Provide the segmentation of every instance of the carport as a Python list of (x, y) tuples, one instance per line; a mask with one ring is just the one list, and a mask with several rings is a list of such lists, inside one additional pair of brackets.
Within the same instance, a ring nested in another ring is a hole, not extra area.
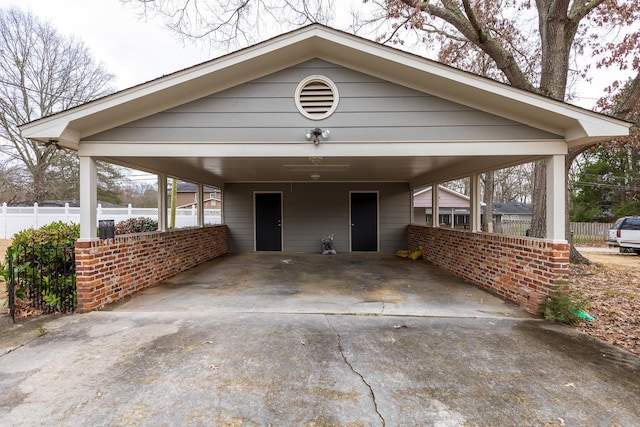
[[(270, 40), (22, 126), (24, 136), (79, 152), (81, 177), (81, 240), (76, 244), (79, 311), (94, 310), (221, 254), (268, 251), (318, 253), (321, 236), (333, 234), (338, 252), (391, 252), (408, 247), (424, 246), (424, 258), (535, 313), (557, 279), (568, 272), (568, 246), (564, 235), (565, 156), (567, 149), (628, 133), (627, 123), (521, 90), (314, 23)], [(514, 238), (480, 232), (480, 175), (486, 171), (543, 159), (547, 160), (547, 239)], [(96, 160), (158, 174), (160, 231), (156, 233), (96, 240)], [(412, 190), (432, 185), (434, 218), (438, 219), (438, 183), (465, 177), (471, 179), (470, 230), (462, 231), (413, 224)], [(167, 230), (167, 177), (198, 183), (200, 201), (204, 184), (222, 189), (223, 226), (206, 226), (201, 203), (197, 229)]]

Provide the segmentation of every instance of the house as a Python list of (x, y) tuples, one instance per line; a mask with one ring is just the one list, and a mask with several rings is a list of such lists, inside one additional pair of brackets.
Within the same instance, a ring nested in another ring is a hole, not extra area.
[(493, 207), (493, 215), (495, 222), (499, 223), (511, 221), (531, 222), (533, 213), (533, 207), (529, 204), (518, 202), (494, 202)]
[[(469, 224), (470, 204), (470, 197), (440, 185), (439, 190), (439, 216), (438, 223), (442, 226), (457, 228), (468, 228)], [(492, 219), (494, 223), (500, 223), (510, 221), (530, 222), (532, 217), (532, 206), (524, 203), (516, 202), (494, 202)], [(426, 224), (432, 222), (432, 194), (431, 187), (427, 187), (414, 192), (413, 204), (414, 206), (414, 224)], [(481, 212), (482, 218), (485, 214), (486, 204), (481, 202)]]
[[(565, 239), (564, 210), (565, 183), (564, 160), (568, 149), (627, 134), (630, 124), (487, 79), (315, 23), (244, 49), (21, 126), (22, 136), (77, 151), (80, 159), (81, 189), (81, 239), (76, 243), (78, 310), (91, 311), (200, 263), (228, 252), (275, 251), (317, 252), (321, 237), (333, 233), (337, 252), (393, 252), (401, 248), (424, 246), (424, 259), (518, 303), (531, 312), (537, 311), (556, 281), (568, 272), (569, 245)], [(223, 225), (204, 226), (202, 205), (198, 205), (199, 228), (167, 230), (166, 198), (159, 197), (159, 232), (96, 240), (96, 163), (97, 159), (157, 174), (159, 194), (166, 194), (168, 176), (195, 183), (201, 195), (206, 185), (221, 189)], [(479, 175), (486, 171), (542, 159), (547, 161), (547, 237), (542, 239), (501, 236), (480, 232)], [(469, 176), (471, 185), (469, 223), (467, 231), (441, 227), (438, 220), (428, 225), (413, 224), (413, 190), (432, 185), (433, 217), (439, 219), (439, 183)]]
[[(469, 225), (470, 205), (470, 197), (440, 185), (439, 188), (439, 217), (437, 221), (440, 226), (468, 229)], [(414, 208), (414, 224), (424, 224), (433, 223), (432, 214), (432, 201), (433, 195), (431, 186), (414, 192), (413, 204)], [(484, 207), (484, 203), (481, 203), (481, 207)]]
[[(176, 204), (178, 208), (190, 208), (197, 205), (198, 197), (198, 187), (196, 184), (188, 182), (178, 182), (177, 189)], [(205, 209), (220, 209), (221, 205), (220, 201), (219, 190), (213, 187), (207, 186), (203, 186), (203, 200)]]

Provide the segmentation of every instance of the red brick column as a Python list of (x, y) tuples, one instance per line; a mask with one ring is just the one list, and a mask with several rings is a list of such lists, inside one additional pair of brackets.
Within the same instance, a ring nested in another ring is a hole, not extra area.
[(227, 253), (227, 226), (221, 225), (185, 229), (120, 236), (114, 238), (87, 242), (76, 242), (75, 249), (76, 260), (77, 312), (85, 312), (100, 309), (107, 305), (143, 289), (153, 286), (165, 279), (199, 264)]
[(518, 304), (530, 313), (538, 314), (547, 296), (553, 291), (555, 284), (565, 279), (569, 273), (569, 253), (570, 247), (568, 243), (555, 243), (539, 239), (463, 231), (450, 229), (410, 225), (408, 230), (409, 240), (409, 249), (419, 245), (423, 246), (423, 258), (475, 284)]

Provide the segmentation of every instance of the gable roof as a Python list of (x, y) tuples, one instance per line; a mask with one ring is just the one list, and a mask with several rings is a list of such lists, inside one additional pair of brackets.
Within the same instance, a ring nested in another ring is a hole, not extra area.
[[(188, 182), (179, 181), (177, 187), (177, 193), (194, 193), (198, 191), (197, 184)], [(209, 186), (203, 186), (203, 193), (214, 193), (218, 191), (216, 188)]]
[[(468, 208), (470, 205), (470, 197), (456, 191), (448, 188), (442, 185), (438, 185), (439, 190), (440, 208)], [(430, 186), (414, 192), (414, 207), (421, 207), (432, 208), (432, 186)], [(485, 202), (481, 202), (481, 206), (485, 206)]]
[(241, 84), (314, 58), (318, 58), (401, 85), (563, 136), (570, 147), (587, 144), (615, 136), (627, 135), (630, 124), (622, 121), (519, 89), (438, 63), (434, 61), (318, 24), (312, 24), (252, 46), (53, 115), (22, 125), (20, 129), (25, 137), (45, 142), (53, 140), (63, 147), (77, 149), (80, 140), (106, 130)]

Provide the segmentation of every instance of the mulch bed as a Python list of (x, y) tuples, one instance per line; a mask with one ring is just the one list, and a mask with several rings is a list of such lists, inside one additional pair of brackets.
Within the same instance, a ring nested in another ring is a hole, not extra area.
[(640, 274), (628, 270), (602, 266), (595, 266), (572, 265), (569, 281), (568, 291), (580, 293), (592, 301), (588, 313), (596, 319), (592, 322), (586, 321), (579, 323), (576, 328), (585, 333), (640, 356)]

